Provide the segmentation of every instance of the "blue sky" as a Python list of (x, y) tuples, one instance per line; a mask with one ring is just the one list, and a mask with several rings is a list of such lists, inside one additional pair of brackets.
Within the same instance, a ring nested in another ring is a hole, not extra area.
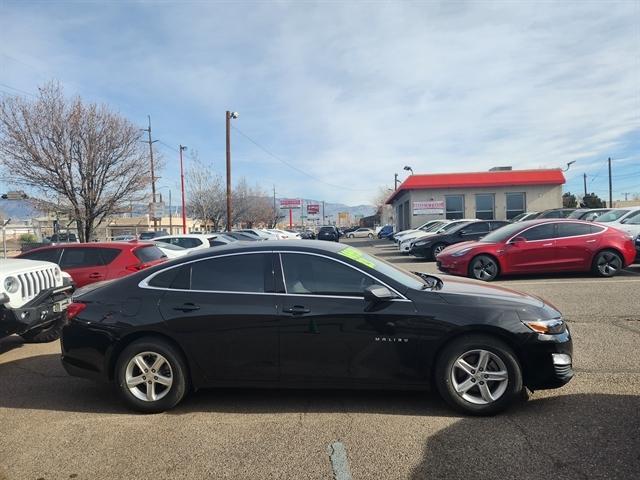
[(304, 197), (351, 204), (371, 202), (380, 186), (393, 186), (393, 174), (410, 164), (416, 173), (484, 170), (500, 164), (521, 168), (558, 167), (576, 161), (567, 174), (569, 191), (582, 191), (582, 173), (588, 173), (588, 190), (607, 195), (606, 158), (614, 161), (614, 198), (622, 198), (624, 192), (640, 193), (640, 1), (577, 2), (382, 2), (238, 1), (232, 2), (20, 1), (0, 0), (0, 94), (32, 92), (49, 79), (61, 80), (68, 94), (79, 94), (91, 101), (106, 102), (143, 128), (150, 113), (158, 149), (167, 163), (160, 182), (178, 193), (177, 144), (185, 144), (213, 169), (224, 174), (224, 111), (229, 109), (241, 112), (235, 126), (271, 153), (265, 152), (238, 132), (233, 130), (233, 174), (270, 190), (274, 184), (279, 196)]

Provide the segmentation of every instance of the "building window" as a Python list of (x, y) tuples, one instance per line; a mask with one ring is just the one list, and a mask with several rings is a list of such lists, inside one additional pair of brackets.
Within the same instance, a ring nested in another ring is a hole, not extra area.
[(520, 192), (516, 193), (506, 193), (506, 215), (507, 221), (525, 212), (526, 211), (525, 192)]
[(454, 220), (464, 218), (464, 195), (451, 195), (445, 196), (446, 208), (446, 218)]
[(483, 220), (490, 220), (494, 219), (494, 194), (476, 194), (475, 198), (476, 202), (476, 218)]

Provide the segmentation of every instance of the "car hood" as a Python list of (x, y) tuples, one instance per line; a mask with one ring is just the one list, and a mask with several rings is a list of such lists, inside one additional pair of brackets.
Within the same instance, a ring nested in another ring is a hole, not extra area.
[(494, 301), (500, 303), (518, 303), (536, 307), (542, 307), (546, 305), (540, 298), (527, 294), (499, 286), (489, 285), (481, 281), (450, 276), (442, 275), (441, 278), (443, 282), (442, 288), (438, 291), (448, 303), (459, 303), (462, 297), (464, 297), (474, 304), (476, 300), (483, 300)]

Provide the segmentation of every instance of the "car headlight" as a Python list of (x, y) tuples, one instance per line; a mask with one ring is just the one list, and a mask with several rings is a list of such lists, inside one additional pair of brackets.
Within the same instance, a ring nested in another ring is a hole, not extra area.
[(526, 325), (532, 330), (537, 333), (546, 334), (558, 334), (566, 332), (566, 326), (562, 318), (554, 318), (556, 319), (544, 320), (527, 320), (522, 322)]
[(9, 276), (5, 278), (4, 283), (4, 288), (8, 293), (13, 294), (17, 292), (18, 292), (20, 284), (17, 278), (13, 276)]
[(464, 255), (469, 252), (472, 248), (473, 247), (468, 247), (456, 252), (451, 254), (452, 256), (456, 257), (460, 257)]
[(432, 243), (431, 242), (427, 240), (422, 240), (424, 241), (415, 242), (414, 245), (418, 247), (421, 247), (426, 245), (430, 243)]

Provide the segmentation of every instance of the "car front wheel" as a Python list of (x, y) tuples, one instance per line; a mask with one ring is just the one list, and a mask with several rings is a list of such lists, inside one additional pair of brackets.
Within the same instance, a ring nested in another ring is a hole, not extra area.
[(115, 380), (120, 395), (128, 406), (135, 410), (145, 413), (158, 413), (172, 408), (180, 402), (186, 394), (188, 385), (187, 368), (186, 363), (181, 353), (167, 341), (157, 338), (143, 338), (132, 343), (124, 349), (118, 358), (115, 371)]
[(495, 259), (486, 255), (479, 255), (472, 260), (469, 267), (469, 275), (473, 278), (484, 281), (493, 281), (498, 275), (499, 271), (499, 267)]
[(482, 335), (469, 335), (455, 340), (444, 349), (438, 359), (435, 381), (440, 394), (446, 402), (459, 411), (473, 415), (494, 415), (506, 409), (514, 399), (518, 398), (523, 389), (523, 384), (521, 368), (515, 354), (505, 343), (494, 337)]
[(369, 239), (373, 239), (373, 234), (369, 233), (368, 236)]

